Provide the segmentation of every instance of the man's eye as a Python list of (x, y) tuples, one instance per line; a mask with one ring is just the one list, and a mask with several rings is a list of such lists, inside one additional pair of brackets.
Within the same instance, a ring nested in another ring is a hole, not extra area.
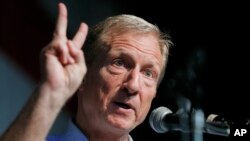
[(153, 75), (153, 72), (150, 70), (146, 70), (145, 72), (144, 70), (144, 75), (148, 77), (151, 77), (152, 79)]
[(123, 61), (124, 60), (119, 59), (115, 59), (117, 60), (114, 60), (113, 64), (116, 66), (120, 67), (124, 67), (125, 65)]

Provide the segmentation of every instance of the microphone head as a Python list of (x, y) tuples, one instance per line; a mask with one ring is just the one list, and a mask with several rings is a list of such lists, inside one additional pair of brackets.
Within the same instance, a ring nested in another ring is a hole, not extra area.
[(219, 116), (217, 114), (211, 114), (207, 117), (206, 121), (208, 122), (212, 122)]
[(149, 120), (150, 125), (153, 130), (158, 133), (164, 133), (168, 131), (169, 129), (164, 125), (164, 121), (163, 121), (165, 116), (169, 114), (172, 114), (172, 111), (169, 109), (165, 107), (159, 107), (155, 109), (154, 109), (150, 115)]

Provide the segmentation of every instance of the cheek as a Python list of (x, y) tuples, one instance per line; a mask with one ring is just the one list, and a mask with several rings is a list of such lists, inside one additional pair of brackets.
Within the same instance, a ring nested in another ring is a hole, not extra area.
[(141, 111), (140, 116), (139, 118), (142, 118), (144, 120), (146, 117), (149, 111), (153, 100), (155, 96), (155, 91), (151, 93), (149, 93), (147, 92), (141, 95), (140, 99), (141, 101), (140, 100), (141, 104), (141, 105), (140, 109), (141, 107), (140, 113)]
[(108, 71), (106, 70), (108, 69), (104, 68), (102, 70), (101, 68), (100, 75), (100, 80), (102, 84), (101, 83), (102, 87), (102, 91), (105, 93), (108, 93), (115, 90), (119, 89), (119, 88), (122, 84), (123, 80), (123, 76), (120, 74), (121, 75), (116, 75), (112, 74)]
[(142, 104), (145, 110), (148, 111), (149, 111), (149, 110), (151, 106), (152, 100), (154, 99), (154, 95), (150, 95), (152, 96), (147, 96), (144, 100), (143, 98)]

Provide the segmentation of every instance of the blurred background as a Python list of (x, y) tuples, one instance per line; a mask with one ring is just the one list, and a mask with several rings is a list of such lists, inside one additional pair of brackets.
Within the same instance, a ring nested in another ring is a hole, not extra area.
[[(5, 130), (14, 119), (40, 80), (39, 52), (51, 40), (57, 14), (57, 2), (64, 2), (67, 6), (69, 15), (68, 36), (71, 37), (78, 28), (81, 21), (86, 22), (90, 27), (108, 16), (124, 13), (125, 14), (133, 14), (141, 17), (154, 24), (158, 25), (161, 30), (170, 34), (175, 45), (170, 51), (169, 62), (167, 66), (165, 78), (159, 88), (157, 97), (153, 101), (151, 111), (160, 106), (166, 106), (174, 112), (179, 108), (178, 97), (184, 97), (190, 101), (192, 108), (200, 108), (204, 112), (205, 116), (212, 113), (228, 117), (235, 117), (250, 118), (250, 100), (248, 99), (249, 89), (249, 51), (249, 16), (250, 11), (247, 4), (235, 1), (229, 2), (215, 2), (209, 1), (198, 2), (194, 1), (184, 2), (169, 0), (164, 1), (124, 0), (74, 0), (68, 1), (64, 0), (28, 0), (24, 1), (14, 0), (1, 0), (0, 3), (0, 135)], [(134, 130), (131, 134), (135, 140), (146, 140), (154, 138), (156, 140), (180, 140), (180, 132), (168, 132), (163, 134), (159, 134), (153, 131), (149, 125), (148, 116), (144, 123)], [(50, 132), (56, 133), (63, 129), (64, 122), (68, 117), (63, 113), (61, 113)], [(229, 140), (228, 138), (209, 134), (204, 134), (204, 140), (218, 139), (221, 140)]]

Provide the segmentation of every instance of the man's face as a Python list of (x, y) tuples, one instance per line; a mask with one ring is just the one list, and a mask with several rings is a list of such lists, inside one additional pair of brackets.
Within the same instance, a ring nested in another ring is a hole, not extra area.
[(110, 50), (104, 55), (98, 59), (92, 67), (88, 69), (86, 77), (80, 97), (78, 115), (87, 122), (96, 125), (96, 128), (101, 128), (105, 130), (113, 129), (117, 129), (120, 131), (130, 131), (138, 125), (143, 122), (150, 108), (152, 101), (156, 94), (157, 84), (163, 64), (162, 57), (158, 43), (154, 36), (150, 35), (124, 34), (125, 35), (113, 37), (110, 42), (111, 46)]

